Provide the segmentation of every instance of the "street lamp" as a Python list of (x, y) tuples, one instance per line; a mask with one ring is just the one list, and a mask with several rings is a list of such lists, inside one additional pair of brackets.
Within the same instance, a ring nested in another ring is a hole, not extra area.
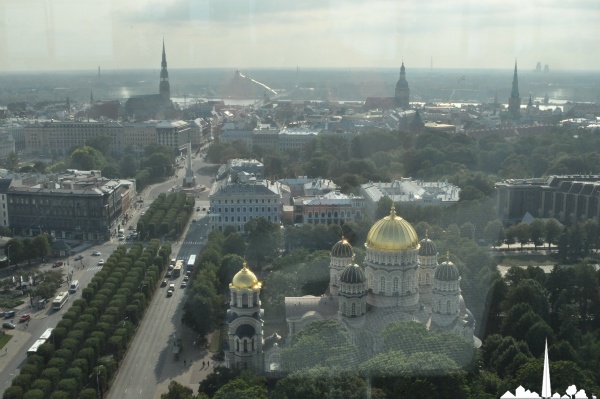
[(102, 399), (99, 382), (100, 368), (100, 367), (104, 367), (103, 365), (99, 365), (97, 370), (96, 377), (98, 398), (101, 399)]

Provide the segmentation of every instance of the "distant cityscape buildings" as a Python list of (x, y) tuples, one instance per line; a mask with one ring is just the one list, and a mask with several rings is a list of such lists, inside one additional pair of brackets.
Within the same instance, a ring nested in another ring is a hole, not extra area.
[(600, 175), (565, 175), (563, 176), (552, 176), (545, 178), (521, 179), (508, 179), (502, 182), (496, 183), (497, 193), (497, 206), (500, 220), (506, 225), (519, 224), (527, 213), (537, 218), (554, 218), (563, 224), (570, 225), (580, 221), (591, 220), (600, 221)]

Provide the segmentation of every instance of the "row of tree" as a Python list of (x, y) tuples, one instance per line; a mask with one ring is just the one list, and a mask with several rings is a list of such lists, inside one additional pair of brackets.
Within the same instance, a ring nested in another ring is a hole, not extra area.
[(81, 299), (75, 300), (51, 334), (49, 341), (40, 346), (36, 354), (29, 356), (19, 375), (14, 378), (11, 386), (4, 392), (3, 399), (55, 399), (96, 398), (96, 391), (105, 389), (110, 378), (114, 375), (145, 309), (156, 289), (170, 256), (171, 250), (169, 245), (161, 247), (158, 240), (152, 240), (145, 249), (141, 243), (137, 243), (128, 251), (123, 245), (113, 252), (103, 267), (83, 290)]
[[(12, 265), (24, 262), (31, 263), (31, 261), (37, 258), (45, 258), (50, 254), (51, 248), (50, 242), (52, 242), (48, 234), (40, 234), (33, 238), (28, 237), (22, 238), (15, 237), (10, 239), (4, 247), (4, 253)], [(8, 261), (5, 265), (8, 266)]]
[(194, 210), (194, 198), (183, 192), (168, 194), (162, 193), (156, 198), (142, 216), (138, 219), (137, 230), (141, 238), (158, 238), (166, 235), (172, 238), (178, 237), (184, 230)]

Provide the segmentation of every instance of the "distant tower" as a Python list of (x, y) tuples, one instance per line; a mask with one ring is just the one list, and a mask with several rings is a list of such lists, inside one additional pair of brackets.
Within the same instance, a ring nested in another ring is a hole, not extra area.
[[(340, 297), (338, 314), (347, 318), (356, 318), (365, 315), (367, 310), (367, 279), (364, 272), (361, 267), (356, 264), (350, 264), (345, 267), (340, 276), (340, 282), (339, 295)], [(364, 318), (360, 318), (360, 323), (364, 323)]]
[(340, 275), (346, 266), (353, 264), (355, 254), (351, 245), (343, 236), (342, 239), (335, 244), (332, 248), (329, 268), (330, 272), (330, 279), (329, 290), (331, 295), (338, 295), (340, 284)]
[(395, 99), (396, 105), (402, 108), (409, 108), (409, 99), (410, 91), (408, 83), (406, 79), (405, 67), (403, 61), (400, 70), (400, 76), (396, 86), (395, 93)]
[(427, 232), (425, 239), (421, 240), (418, 255), (420, 265), (419, 278), (419, 293), (421, 302), (425, 305), (431, 306), (432, 302), (432, 296), (433, 282), (436, 268), (438, 267), (438, 252), (434, 243), (428, 237)]
[(225, 351), (226, 366), (231, 369), (237, 368), (250, 370), (256, 373), (263, 373), (263, 311), (260, 307), (260, 298), (261, 284), (253, 273), (244, 262), (243, 268), (234, 276), (230, 285), (230, 301), (227, 313), (228, 335), (228, 347)]
[(161, 69), (160, 78), (159, 93), (164, 101), (166, 102), (170, 100), (170, 87), (168, 74), (165, 48), (164, 39), (163, 40), (163, 45), (162, 56)]
[(70, 100), (68, 96), (66, 99), (66, 109), (69, 114), (70, 114), (71, 110)]
[(549, 365), (548, 347), (546, 338), (545, 347), (544, 363), (543, 370), (543, 376), (542, 387), (541, 398), (548, 399), (552, 397), (551, 389), (551, 385)]
[(93, 93), (91, 90), (90, 95), (90, 105), (91, 107), (94, 103)]
[(186, 175), (184, 181), (184, 186), (187, 187), (195, 187), (196, 185), (196, 181), (192, 166), (192, 157), (191, 142), (188, 142), (187, 146)]
[(432, 324), (439, 329), (449, 329), (459, 315), (460, 305), (460, 276), (458, 270), (454, 264), (448, 259), (438, 266), (435, 271), (432, 292)]
[(520, 110), (521, 101), (519, 93), (518, 85), (517, 64), (515, 60), (514, 74), (513, 78), (511, 94), (509, 100), (508, 111), (511, 119), (518, 119), (521, 117)]

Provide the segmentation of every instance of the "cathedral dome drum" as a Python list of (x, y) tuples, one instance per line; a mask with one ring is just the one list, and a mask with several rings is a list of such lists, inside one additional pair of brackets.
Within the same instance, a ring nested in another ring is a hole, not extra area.
[(260, 287), (260, 283), (257, 278), (255, 274), (249, 269), (244, 261), (244, 266), (239, 272), (235, 274), (230, 285), (230, 288), (245, 289), (249, 289), (257, 287)]
[(394, 206), (392, 206), (390, 214), (377, 222), (373, 225), (368, 234), (365, 246), (369, 249), (392, 252), (418, 248), (419, 243), (417, 234), (412, 225), (402, 218), (396, 215)]
[(437, 268), (436, 267), (434, 278), (440, 281), (456, 281), (460, 278), (458, 269), (453, 263), (448, 260), (440, 264)]
[(335, 244), (332, 249), (331, 254), (332, 257), (345, 258), (353, 258), (354, 254), (353, 249), (351, 245), (346, 239), (342, 239)]
[(356, 264), (351, 264), (346, 267), (341, 273), (340, 278), (341, 283), (352, 284), (363, 283), (367, 281), (365, 274), (362, 268)]
[(437, 255), (437, 249), (433, 241), (426, 237), (426, 238), (420, 241), (419, 256), (433, 256)]

